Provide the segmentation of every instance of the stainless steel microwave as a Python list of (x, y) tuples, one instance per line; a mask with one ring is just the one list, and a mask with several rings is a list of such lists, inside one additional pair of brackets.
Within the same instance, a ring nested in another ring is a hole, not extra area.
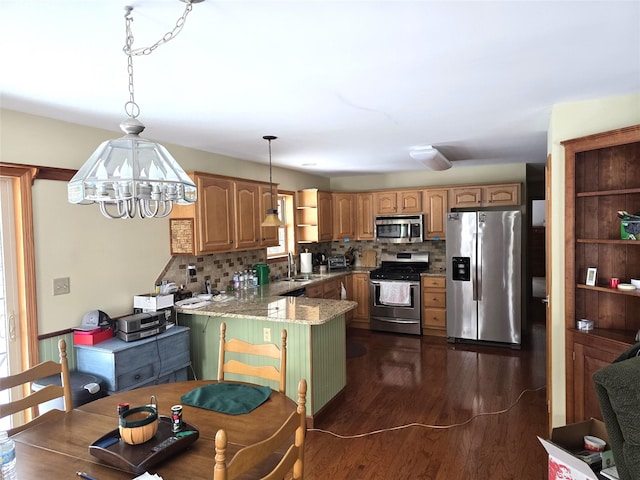
[(382, 243), (393, 243), (400, 244), (424, 242), (424, 214), (416, 215), (400, 215), (376, 216), (374, 224), (375, 228), (375, 241)]

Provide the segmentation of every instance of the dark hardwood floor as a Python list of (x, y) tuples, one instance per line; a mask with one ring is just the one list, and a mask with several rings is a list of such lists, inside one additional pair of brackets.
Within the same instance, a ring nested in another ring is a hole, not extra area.
[[(521, 351), (507, 348), (447, 343), (445, 338), (405, 336), (349, 329), (347, 338), (355, 357), (347, 359), (348, 382), (343, 396), (337, 404), (317, 421), (315, 427), (345, 436), (357, 435), (414, 423), (433, 425), (439, 428), (414, 426), (353, 438), (341, 438), (316, 430), (309, 430), (305, 452), (305, 480), (334, 479), (547, 479), (547, 455), (536, 436), (547, 437), (548, 421), (545, 384), (545, 333), (543, 321), (538, 320), (529, 327)], [(494, 416), (487, 413), (508, 410)], [(450, 428), (439, 427), (461, 424)]]

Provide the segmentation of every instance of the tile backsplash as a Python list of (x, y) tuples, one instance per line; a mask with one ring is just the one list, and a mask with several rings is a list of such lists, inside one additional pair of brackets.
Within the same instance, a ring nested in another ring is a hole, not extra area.
[[(196, 256), (173, 256), (155, 282), (158, 283), (164, 280), (175, 283), (179, 286), (183, 286), (185, 290), (195, 293), (205, 292), (205, 280), (210, 280), (212, 288), (223, 291), (231, 285), (234, 272), (247, 269), (258, 263), (266, 263), (266, 249)], [(418, 244), (406, 245), (380, 244), (373, 241), (363, 241), (337, 242), (299, 244), (299, 253), (307, 249), (313, 253), (323, 253), (327, 255), (342, 255), (353, 247), (357, 266), (359, 263), (360, 255), (363, 250), (373, 250), (377, 252), (378, 264), (383, 253), (411, 252), (428, 252), (430, 256), (430, 271), (443, 271), (445, 267), (445, 241), (429, 241)], [(285, 258), (281, 261), (269, 261), (271, 280), (287, 275), (287, 263)], [(190, 267), (195, 266), (195, 275), (190, 274)], [(296, 256), (296, 261), (299, 269), (299, 256)]]

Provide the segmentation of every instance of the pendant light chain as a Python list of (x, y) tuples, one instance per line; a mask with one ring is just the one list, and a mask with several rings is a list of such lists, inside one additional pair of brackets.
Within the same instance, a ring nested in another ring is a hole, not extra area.
[(177, 36), (185, 25), (187, 16), (192, 10), (193, 6), (191, 0), (186, 0), (186, 5), (183, 13), (172, 30), (168, 32), (159, 40), (151, 46), (137, 49), (133, 49), (134, 38), (131, 26), (133, 21), (131, 14), (133, 7), (129, 6), (125, 6), (125, 17), (126, 33), (125, 46), (122, 48), (127, 57), (128, 66), (127, 67), (129, 83), (129, 100), (125, 105), (125, 113), (132, 118), (137, 118), (141, 112), (135, 101), (134, 94), (133, 69), (133, 56), (150, 55), (155, 49), (171, 40)]

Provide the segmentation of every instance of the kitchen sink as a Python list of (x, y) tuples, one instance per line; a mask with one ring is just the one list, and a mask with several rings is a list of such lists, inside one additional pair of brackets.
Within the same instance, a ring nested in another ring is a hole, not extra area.
[(282, 281), (295, 282), (304, 282), (311, 281), (317, 278), (319, 278), (319, 276), (310, 274), (311, 275), (300, 275), (293, 277), (286, 277), (282, 279)]

